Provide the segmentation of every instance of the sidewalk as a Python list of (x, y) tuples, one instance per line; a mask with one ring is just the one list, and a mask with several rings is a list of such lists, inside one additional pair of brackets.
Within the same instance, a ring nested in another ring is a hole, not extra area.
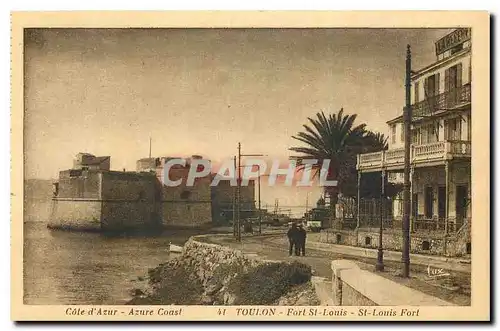
[[(439, 269), (439, 268), (461, 272), (470, 273), (471, 269), (470, 260), (464, 259), (454, 258), (439, 256), (416, 254), (411, 253), (410, 256), (410, 260), (411, 264), (416, 264), (424, 266), (429, 266), (434, 269)], [(377, 259), (378, 250), (376, 249), (351, 246), (326, 243), (308, 240), (306, 244), (306, 248), (345, 255)], [(384, 259), (390, 261), (401, 262), (401, 252), (384, 250)], [(272, 240), (275, 242), (279, 241), (284, 243), (286, 243), (286, 239), (282, 238)]]

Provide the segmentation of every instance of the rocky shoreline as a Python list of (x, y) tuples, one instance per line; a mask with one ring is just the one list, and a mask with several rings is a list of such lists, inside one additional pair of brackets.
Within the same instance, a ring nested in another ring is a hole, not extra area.
[(319, 305), (319, 300), (311, 283), (311, 268), (307, 265), (295, 261), (291, 262), (279, 261), (266, 261), (254, 256), (245, 255), (240, 251), (217, 245), (202, 242), (200, 237), (193, 237), (185, 244), (182, 254), (177, 257), (149, 270), (148, 276), (137, 280), (143, 285), (133, 290), (133, 298), (126, 304), (133, 305), (272, 305)]

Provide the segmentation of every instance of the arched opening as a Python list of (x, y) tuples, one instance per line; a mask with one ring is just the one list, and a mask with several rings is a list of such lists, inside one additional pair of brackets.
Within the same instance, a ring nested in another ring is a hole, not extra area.
[(466, 245), (466, 252), (467, 254), (471, 254), (471, 244), (469, 241)]
[(365, 237), (365, 245), (370, 246), (371, 246), (371, 237)]
[(428, 250), (430, 249), (430, 245), (429, 241), (423, 241), (422, 244), (422, 250)]
[(336, 237), (336, 243), (339, 244), (341, 243), (342, 238), (340, 234), (337, 234)]

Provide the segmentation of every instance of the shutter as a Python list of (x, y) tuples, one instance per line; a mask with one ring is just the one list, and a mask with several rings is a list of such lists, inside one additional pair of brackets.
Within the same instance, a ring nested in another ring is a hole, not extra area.
[(444, 140), (447, 141), (448, 139), (448, 130), (449, 122), (450, 121), (446, 120), (444, 122)]
[(450, 92), (449, 94), (450, 88), (450, 69), (446, 69), (445, 72), (445, 86), (444, 91), (445, 93), (443, 102), (444, 100), (443, 108), (448, 108), (449, 103), (450, 99)]
[(424, 98), (427, 99), (429, 95), (428, 78), (425, 78), (424, 81)]
[(461, 117), (457, 117), (456, 121), (457, 121), (457, 134), (456, 140), (462, 140), (462, 117), (460, 116)]
[(415, 98), (414, 102), (416, 103), (420, 101), (419, 98), (419, 82), (417, 82), (419, 81), (415, 82), (414, 89), (414, 100)]
[(448, 92), (450, 89), (450, 73), (449, 69), (446, 69), (445, 72), (445, 92)]
[(440, 92), (440, 73), (436, 73), (435, 76), (435, 95), (438, 95)]
[(456, 79), (457, 85), (458, 88), (462, 86), (462, 63), (458, 63), (456, 67), (457, 67), (457, 75)]

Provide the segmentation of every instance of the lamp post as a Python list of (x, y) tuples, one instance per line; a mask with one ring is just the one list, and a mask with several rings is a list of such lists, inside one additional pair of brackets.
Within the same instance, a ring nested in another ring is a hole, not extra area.
[(403, 268), (402, 277), (409, 277), (410, 267), (410, 236), (409, 232), (410, 226), (410, 211), (411, 207), (410, 200), (410, 162), (411, 124), (412, 114), (410, 93), (411, 91), (411, 54), (410, 45), (407, 45), (406, 64), (405, 93), (406, 99), (404, 113), (404, 127), (405, 131), (404, 152), (404, 180), (403, 203), (403, 211), (402, 238), (403, 236), (402, 259)]
[(383, 252), (382, 238), (383, 232), (383, 215), (385, 199), (385, 170), (382, 169), (381, 174), (381, 183), (380, 206), (380, 223), (379, 234), (378, 249), (376, 269), (378, 271), (384, 271)]

